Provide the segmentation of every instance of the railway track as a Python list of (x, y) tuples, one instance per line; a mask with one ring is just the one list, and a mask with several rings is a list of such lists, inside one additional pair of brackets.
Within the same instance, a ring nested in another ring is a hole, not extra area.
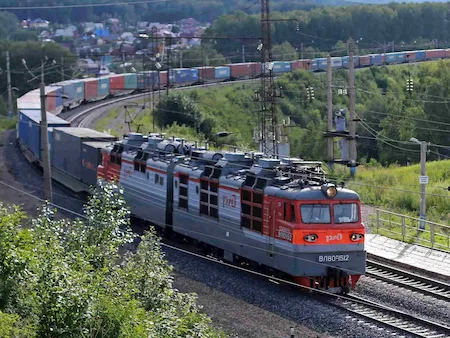
[[(351, 294), (343, 296), (329, 294), (325, 292), (316, 290), (312, 290), (315, 295), (320, 301), (344, 310), (351, 313), (350, 318), (354, 320), (370, 322), (380, 328), (389, 328), (392, 336), (399, 337), (400, 332), (410, 336), (428, 338), (450, 338), (450, 326), (449, 326), (398, 310), (390, 308), (384, 305), (362, 297)], [(239, 270), (264, 278), (269, 282), (277, 284), (281, 286), (290, 286), (301, 287), (295, 283), (274, 276), (270, 276), (255, 270), (224, 262), (213, 256), (204, 253), (192, 252), (188, 245), (183, 245), (174, 241), (163, 241), (162, 246), (166, 247), (198, 257)], [(379, 335), (385, 337), (386, 334)]]
[(367, 261), (366, 276), (379, 280), (416, 292), (450, 302), (450, 284), (412, 273), (405, 270), (390, 266), (368, 259)]
[(431, 338), (446, 338), (450, 337), (450, 327), (442, 324), (418, 317), (398, 310), (390, 309), (385, 306), (379, 304), (361, 297), (353, 295), (348, 295), (341, 300), (331, 302), (335, 305), (359, 316), (378, 323), (404, 333), (418, 337)]

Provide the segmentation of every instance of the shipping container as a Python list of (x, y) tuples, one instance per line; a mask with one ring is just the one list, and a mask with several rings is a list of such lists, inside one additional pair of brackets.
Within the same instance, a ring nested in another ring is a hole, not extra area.
[(211, 66), (207, 66), (203, 67), (196, 67), (195, 69), (199, 70), (198, 71), (198, 78), (203, 82), (205, 82), (210, 81), (215, 79), (215, 68)]
[(97, 97), (100, 99), (106, 98), (110, 93), (110, 86), (109, 77), (101, 77), (99, 78), (98, 79), (98, 93)]
[(220, 67), (215, 67), (215, 79), (218, 80), (223, 80), (230, 79), (231, 75), (231, 72), (230, 67), (222, 66), (218, 66)]
[(101, 162), (101, 149), (111, 144), (111, 142), (101, 142), (95, 141), (93, 142), (83, 142), (81, 152), (81, 181), (86, 184), (95, 186), (97, 181), (97, 169)]
[(405, 61), (407, 62), (411, 62), (416, 60), (416, 51), (407, 51), (409, 52), (405, 52)]
[[(346, 56), (342, 57), (342, 67), (348, 69), (349, 67), (349, 56)], [(360, 66), (360, 57), (358, 56), (354, 56), (353, 58), (354, 64), (354, 68), (356, 68)]]
[[(273, 63), (272, 61), (272, 72), (275, 74), (290, 72), (291, 70), (291, 62), (278, 61), (274, 61)], [(269, 72), (270, 63), (266, 63), (264, 66), (264, 72), (267, 73)]]
[(132, 90), (133, 91), (137, 89), (137, 75), (132, 73), (128, 74), (125, 74), (124, 79), (124, 88), (128, 90)]
[(323, 70), (327, 71), (327, 58), (319, 58), (317, 59), (318, 65), (318, 70), (322, 71)]
[[(53, 114), (57, 115), (61, 112), (63, 108), (62, 101), (62, 87), (56, 86), (46, 86), (45, 89), (46, 101), (46, 105), (47, 111)], [(21, 97), (17, 100), (17, 104), (18, 110), (41, 110), (40, 89), (36, 89), (29, 92)]]
[(426, 51), (424, 50), (420, 50), (422, 51), (416, 51), (416, 60), (419, 61), (424, 61), (426, 57)]
[(86, 79), (84, 80), (85, 88), (85, 100), (89, 102), (95, 101), (98, 100), (98, 79), (94, 78), (89, 78), (91, 79)]
[(198, 69), (184, 68), (178, 68), (176, 69), (170, 69), (169, 72), (170, 85), (176, 85), (174, 86), (185, 84), (190, 84), (198, 82), (199, 78), (199, 74)]
[(137, 88), (140, 90), (152, 90), (158, 89), (159, 84), (159, 80), (158, 73), (155, 71), (147, 71), (145, 72), (141, 72), (137, 74)]
[(434, 49), (432, 50), (426, 50), (426, 56), (425, 56), (427, 60), (440, 59), (446, 58), (446, 56), (445, 49)]
[(319, 69), (319, 63), (318, 59), (313, 59), (311, 62), (311, 70), (314, 71), (318, 71)]
[(405, 52), (398, 52), (394, 53), (386, 53), (386, 63), (389, 64), (396, 64), (401, 63), (405, 61)]
[(160, 72), (160, 87), (162, 88), (167, 86), (168, 82), (168, 80), (167, 71), (164, 71)]
[(124, 74), (114, 74), (109, 76), (110, 88), (110, 93), (113, 95), (122, 94), (125, 90), (125, 78)]
[(445, 58), (450, 58), (450, 49), (445, 49)]
[(383, 63), (382, 56), (381, 54), (371, 54), (370, 57), (370, 65), (373, 66), (381, 65)]
[(331, 59), (331, 63), (332, 69), (338, 69), (342, 68), (342, 57), (332, 57)]
[(58, 85), (62, 86), (62, 94), (68, 97), (67, 98), (63, 98), (63, 102), (64, 106), (71, 108), (78, 106), (84, 101), (84, 80), (66, 80), (68, 81), (59, 82)]
[(53, 166), (58, 169), (79, 181), (81, 181), (82, 175), (82, 142), (96, 141), (112, 142), (116, 140), (116, 137), (87, 128), (69, 127), (67, 128), (53, 128)]
[[(41, 159), (41, 128), (40, 124), (41, 120), (41, 114), (40, 110), (20, 110), (19, 115), (19, 121), (18, 125), (19, 133), (19, 140), (22, 145), (30, 150), (33, 155), (38, 159)], [(49, 128), (56, 127), (66, 127), (70, 126), (70, 123), (52, 114), (47, 113), (47, 123)]]
[(307, 59), (304, 59), (300, 60), (296, 60), (291, 62), (291, 70), (294, 71), (299, 69), (310, 70), (312, 65), (312, 60)]
[(240, 79), (251, 78), (260, 76), (262, 72), (262, 68), (260, 63), (238, 63), (234, 64), (227, 64), (224, 66), (230, 67), (230, 71), (231, 79)]
[(359, 56), (359, 66), (362, 67), (366, 67), (371, 65), (371, 59), (370, 55)]

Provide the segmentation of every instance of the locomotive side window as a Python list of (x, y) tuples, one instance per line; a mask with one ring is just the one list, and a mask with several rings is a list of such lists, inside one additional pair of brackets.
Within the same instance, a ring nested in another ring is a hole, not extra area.
[(188, 187), (189, 179), (188, 175), (180, 174), (180, 179), (179, 198), (179, 207), (187, 210), (188, 208)]
[(355, 223), (359, 221), (359, 217), (358, 206), (356, 203), (346, 203), (344, 204), (335, 204), (334, 207), (334, 221), (336, 224), (347, 223)]
[(330, 209), (330, 205), (312, 204), (300, 205), (302, 222), (306, 224), (318, 224), (331, 223)]
[(284, 202), (284, 220), (288, 221), (290, 222), (295, 221), (295, 209), (293, 204)]

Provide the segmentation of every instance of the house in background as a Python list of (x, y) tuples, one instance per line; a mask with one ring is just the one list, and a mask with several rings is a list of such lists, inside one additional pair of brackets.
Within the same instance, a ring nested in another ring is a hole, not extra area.
[(36, 19), (31, 21), (28, 26), (32, 29), (48, 29), (49, 27), (49, 21), (41, 19), (42, 18), (38, 18)]

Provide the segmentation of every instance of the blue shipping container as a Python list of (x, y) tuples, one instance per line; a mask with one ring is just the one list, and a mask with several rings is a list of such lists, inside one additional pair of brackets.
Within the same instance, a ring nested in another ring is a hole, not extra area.
[(153, 71), (151, 72), (142, 72), (137, 74), (137, 88), (142, 90), (146, 89), (150, 89), (154, 88), (157, 89), (159, 84), (159, 77), (157, 72)]
[(98, 78), (98, 97), (105, 97), (109, 95), (109, 88), (110, 84), (109, 82), (109, 78), (105, 77), (101, 77), (103, 78)]
[(318, 59), (313, 59), (311, 62), (311, 70), (314, 71), (318, 70), (319, 68), (319, 64)]
[(404, 52), (400, 52), (402, 53), (387, 53), (386, 56), (386, 63), (400, 63), (404, 62), (406, 53)]
[(319, 58), (318, 60), (317, 58), (318, 64), (318, 70), (326, 70), (327, 68), (327, 59), (325, 58)]
[(275, 61), (273, 63), (273, 72), (276, 73), (281, 73), (290, 72), (291, 70), (291, 62)]
[(58, 87), (56, 91), (56, 107), (57, 109), (63, 107), (63, 99), (62, 95), (63, 93), (63, 89), (62, 87)]
[(64, 95), (68, 95), (69, 99), (64, 99), (64, 104), (67, 105), (75, 101), (80, 101), (84, 100), (84, 81), (80, 80), (71, 80), (57, 83), (63, 87), (62, 92)]
[(197, 82), (199, 78), (198, 77), (198, 69), (180, 68), (178, 69), (170, 69), (169, 72), (169, 76), (170, 82), (175, 84), (190, 83)]
[(419, 61), (425, 60), (425, 51), (416, 51), (416, 60), (421, 60)]
[[(37, 158), (41, 159), (41, 126), (40, 128), (41, 115), (40, 111), (34, 110), (21, 110), (19, 117), (19, 139), (23, 145), (27, 147)], [(70, 126), (70, 123), (52, 114), (47, 113), (47, 120), (49, 128), (55, 127), (66, 127)], [(50, 138), (48, 143), (51, 143)], [(51, 135), (49, 129), (49, 136)]]
[(215, 79), (229, 79), (231, 76), (231, 71), (230, 67), (222, 66), (220, 67), (215, 67)]
[(125, 89), (130, 89), (134, 90), (137, 89), (137, 75), (135, 74), (125, 74), (124, 81), (124, 85)]
[(381, 65), (382, 63), (382, 55), (380, 54), (373, 54), (371, 55), (370, 56), (370, 65)]

